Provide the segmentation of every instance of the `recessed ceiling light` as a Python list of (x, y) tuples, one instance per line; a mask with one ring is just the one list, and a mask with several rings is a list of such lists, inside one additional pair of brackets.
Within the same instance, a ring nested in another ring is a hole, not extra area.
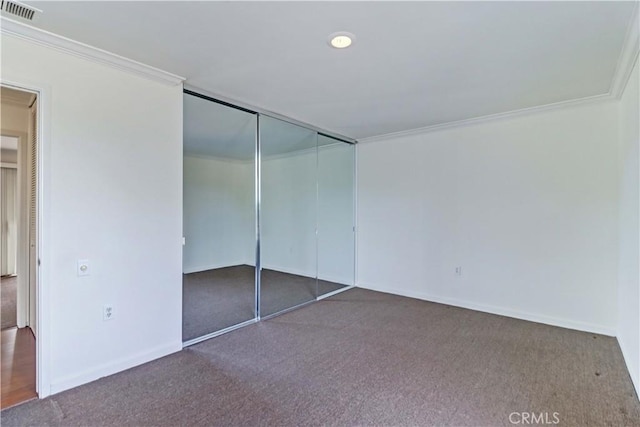
[(333, 47), (339, 49), (343, 49), (351, 46), (355, 39), (355, 37), (352, 33), (344, 32), (338, 32), (330, 35), (329, 38), (329, 44)]

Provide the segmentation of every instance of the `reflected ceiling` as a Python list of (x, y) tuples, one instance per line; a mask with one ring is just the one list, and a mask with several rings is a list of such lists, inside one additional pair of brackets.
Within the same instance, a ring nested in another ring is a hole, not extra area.
[[(213, 157), (244, 161), (252, 161), (255, 156), (256, 115), (223, 105), (185, 93), (183, 114), (184, 150), (185, 155), (205, 157)], [(261, 127), (262, 157), (278, 156), (289, 153), (314, 149), (316, 145), (344, 144), (331, 138), (322, 137), (317, 139), (315, 131), (277, 119), (261, 116)]]

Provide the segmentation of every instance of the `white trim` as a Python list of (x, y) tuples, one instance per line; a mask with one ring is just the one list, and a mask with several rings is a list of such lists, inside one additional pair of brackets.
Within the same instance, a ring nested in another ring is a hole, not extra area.
[(609, 101), (615, 99), (608, 93), (587, 97), (531, 107), (461, 120), (441, 123), (418, 128), (384, 134), (358, 139), (358, 143), (364, 143), (380, 141), (395, 138), (407, 137), (451, 128), (455, 128), (483, 123), (503, 119), (517, 117), (559, 109), (571, 107), (598, 102)]
[(610, 87), (609, 93), (617, 99), (621, 98), (638, 56), (640, 48), (640, 26), (638, 12), (638, 3), (635, 2), (634, 10), (628, 26), (622, 51), (619, 56), (615, 71)]
[(297, 310), (306, 306), (313, 304), (317, 302), (317, 298), (315, 298), (291, 307), (285, 308), (281, 310), (274, 313), (269, 314), (260, 318), (260, 321), (265, 321), (270, 320), (281, 315), (283, 315), (292, 311)]
[(358, 287), (371, 290), (423, 300), (436, 303), (454, 306), (487, 313), (554, 326), (581, 331), (600, 334), (613, 337), (617, 336), (615, 328), (608, 327), (601, 325), (567, 319), (564, 319), (500, 307), (461, 300), (454, 298), (442, 297), (429, 294), (423, 292), (409, 291), (388, 287), (364, 284), (359, 284), (355, 285)]
[(177, 342), (170, 344), (160, 346), (148, 351), (140, 353), (131, 357), (122, 358), (99, 366), (81, 373), (65, 377), (51, 384), (51, 394), (58, 393), (122, 371), (126, 370), (168, 355), (182, 350), (182, 343)]
[[(316, 156), (318, 151), (318, 147), (316, 145), (306, 148), (302, 148), (297, 150), (281, 153), (269, 155), (262, 155), (262, 162), (272, 161), (290, 158), (294, 157), (311, 156)], [(314, 133), (312, 136), (316, 137), (318, 133)], [(310, 138), (306, 137), (303, 141)]]
[(39, 398), (45, 398), (51, 394), (51, 360), (50, 299), (50, 257), (46, 256), (49, 252), (50, 232), (49, 217), (43, 213), (50, 211), (51, 198), (47, 192), (45, 183), (50, 182), (50, 171), (49, 167), (51, 154), (50, 138), (51, 124), (50, 120), (51, 114), (50, 96), (51, 88), (37, 83), (17, 82), (1, 80), (2, 86), (24, 91), (32, 92), (37, 95), (38, 122), (37, 126), (38, 132), (38, 165), (37, 188), (38, 198), (37, 203), (38, 209), (37, 228), (38, 232), (37, 241), (37, 259), (42, 260), (37, 272), (36, 330), (38, 335), (36, 341), (36, 389)]
[(628, 372), (636, 391), (636, 394), (640, 400), (640, 372), (633, 372), (631, 368), (635, 364), (629, 363), (628, 356), (627, 347), (624, 341), (621, 336), (617, 336), (617, 340), (623, 356)]
[[(339, 141), (338, 142), (321, 146), (317, 145), (306, 148), (302, 148), (297, 150), (265, 156), (262, 156), (262, 162), (284, 159), (295, 157), (299, 157), (308, 155), (315, 156), (322, 151), (322, 152), (338, 148), (342, 148), (345, 144), (352, 145), (358, 145)], [(322, 135), (315, 133), (309, 137), (319, 137), (324, 135)]]
[(353, 286), (353, 279), (335, 276), (327, 275), (321, 275), (319, 274), (316, 280), (329, 282), (333, 283), (346, 286)]
[[(240, 261), (233, 263), (215, 263), (206, 265), (202, 265), (193, 267), (183, 267), (183, 274), (189, 274), (207, 271), (217, 269), (224, 268), (237, 267), (247, 265), (245, 262)], [(254, 265), (250, 267), (255, 267)]]
[(1, 16), (0, 21), (0, 29), (3, 36), (7, 35), (12, 36), (61, 51), (72, 55), (144, 77), (151, 80), (174, 86), (182, 83), (185, 78), (159, 69), (121, 56), (44, 30)]
[(255, 113), (305, 128), (312, 131), (319, 132), (345, 142), (352, 143), (357, 143), (356, 139), (328, 130), (319, 128), (308, 123), (261, 108), (246, 102), (240, 99), (230, 98), (224, 95), (210, 91), (185, 83), (183, 89), (227, 103), (245, 110), (249, 110), (248, 113)]
[(18, 167), (17, 163), (13, 163), (1, 162), (0, 165), (0, 167), (5, 168), (14, 169), (18, 169)]
[(318, 280), (325, 281), (347, 286), (354, 286), (350, 284), (352, 279), (347, 278), (347, 279), (329, 275), (316, 275), (316, 273), (297, 269), (293, 268), (288, 268), (262, 264), (261, 269), (265, 270), (269, 270), (277, 272), (299, 276)]
[(315, 272), (310, 272), (299, 269), (293, 268), (288, 268), (276, 266), (268, 264), (261, 264), (261, 270), (268, 270), (294, 275), (315, 279), (316, 277)]
[[(235, 263), (226, 263), (220, 264), (220, 263), (194, 267), (183, 267), (183, 274), (189, 274), (224, 268), (244, 266), (248, 266), (255, 269), (255, 265), (245, 262), (239, 262)], [(268, 265), (261, 265), (262, 269), (272, 270), (272, 271), (295, 275), (313, 279), (316, 279), (316, 273), (296, 269), (284, 268)], [(351, 280), (328, 275), (317, 276), (318, 280), (326, 281), (347, 286), (353, 286), (349, 284)]]
[(259, 321), (256, 317), (247, 321), (222, 329), (218, 331), (207, 334), (200, 337), (196, 338), (183, 342), (182, 347), (185, 348), (197, 344), (201, 342), (227, 333), (235, 330), (258, 322)]
[(317, 302), (335, 295), (349, 290), (355, 288), (355, 286), (354, 285), (350, 285), (325, 294), (321, 295), (317, 297)]
[(183, 159), (189, 158), (194, 159), (209, 160), (222, 162), (236, 164), (241, 164), (246, 165), (253, 164), (255, 160), (253, 157), (250, 159), (246, 159), (246, 160), (234, 158), (217, 156), (213, 155), (203, 154), (188, 152), (184, 152)]
[(620, 99), (631, 74), (640, 52), (640, 27), (638, 2), (636, 2), (626, 33), (624, 42), (608, 92), (601, 94), (519, 109), (493, 114), (440, 123), (423, 127), (377, 135), (358, 139), (358, 142), (373, 142), (395, 138), (407, 137), (446, 129), (460, 127), (488, 122), (501, 119), (510, 118), (577, 106), (586, 104), (616, 100)]

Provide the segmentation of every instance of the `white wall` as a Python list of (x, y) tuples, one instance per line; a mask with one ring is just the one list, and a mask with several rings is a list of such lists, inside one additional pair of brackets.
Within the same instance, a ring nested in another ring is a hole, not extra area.
[(639, 265), (640, 251), (640, 234), (639, 221), (640, 213), (639, 184), (640, 176), (639, 167), (640, 145), (639, 74), (637, 60), (635, 67), (623, 94), (619, 107), (620, 175), (619, 259), (618, 322), (618, 339), (632, 379), (636, 388), (640, 393), (640, 269)]
[[(358, 144), (358, 286), (562, 326), (614, 335), (616, 330), (617, 235), (618, 221), (617, 191), (618, 171), (616, 103), (593, 104), (374, 142)], [(456, 266), (462, 266), (463, 276), (455, 276)]]
[[(316, 150), (305, 150), (264, 159), (262, 164), (261, 243), (262, 267), (266, 268), (343, 284), (352, 285), (354, 278), (353, 201), (354, 167), (352, 146), (341, 143), (320, 147)], [(316, 226), (318, 230), (316, 243)]]
[(255, 206), (254, 163), (229, 160), (218, 158), (202, 158), (185, 155), (184, 160), (184, 234), (186, 241), (183, 252), (183, 272), (188, 273), (244, 264), (255, 265)]
[(355, 151), (353, 145), (342, 143), (335, 143), (331, 145), (320, 146), (318, 150), (318, 247), (318, 277), (323, 280), (349, 285), (354, 285), (355, 263), (354, 205), (355, 195)]
[(317, 269), (316, 252), (317, 190), (316, 184), (317, 176), (316, 166), (317, 162), (316, 149), (263, 158), (261, 169), (262, 176), (261, 183), (261, 264), (263, 268), (311, 277), (315, 277)]
[[(43, 316), (39, 339), (46, 352), (42, 367), (46, 370), (40, 396), (75, 386), (178, 350), (181, 346), (182, 93), (181, 86), (169, 86), (3, 34), (2, 39), (2, 79), (6, 81), (43, 88), (43, 181), (44, 188), (41, 283), (47, 308), (39, 307)], [(77, 277), (77, 259), (90, 259), (90, 277)], [(116, 316), (107, 322), (102, 319), (103, 304), (113, 304)]]
[[(261, 248), (263, 268), (303, 275), (346, 284), (353, 284), (354, 263), (353, 220), (353, 148), (344, 143), (319, 147), (317, 159), (315, 149), (264, 158), (262, 168), (262, 225)], [(187, 240), (183, 252), (183, 272), (188, 273), (242, 264), (255, 265), (255, 217), (254, 162), (193, 156), (187, 154), (184, 158), (184, 234)], [(316, 220), (318, 228), (317, 257), (315, 232)], [(319, 181), (316, 189), (316, 176)]]

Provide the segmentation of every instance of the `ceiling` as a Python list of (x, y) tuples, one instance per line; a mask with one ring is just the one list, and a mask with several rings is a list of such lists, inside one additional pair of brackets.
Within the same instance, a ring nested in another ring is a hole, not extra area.
[(256, 119), (255, 115), (193, 96), (184, 94), (183, 150), (185, 154), (206, 157), (219, 157), (238, 160), (250, 160), (255, 156), (255, 141)]
[[(609, 93), (635, 2), (36, 2), (26, 1), (44, 11), (32, 25), (186, 77), (189, 85), (356, 139)], [(337, 31), (348, 31), (356, 35), (356, 42), (350, 49), (336, 50), (327, 46), (328, 35)]]
[[(256, 115), (190, 95), (185, 93), (183, 114), (184, 152), (187, 156), (212, 157), (243, 161), (253, 161), (255, 154), (257, 126)], [(261, 115), (260, 126), (261, 157), (265, 158), (297, 152), (305, 152), (319, 146), (335, 144), (336, 140), (319, 135), (315, 131), (277, 119)]]

